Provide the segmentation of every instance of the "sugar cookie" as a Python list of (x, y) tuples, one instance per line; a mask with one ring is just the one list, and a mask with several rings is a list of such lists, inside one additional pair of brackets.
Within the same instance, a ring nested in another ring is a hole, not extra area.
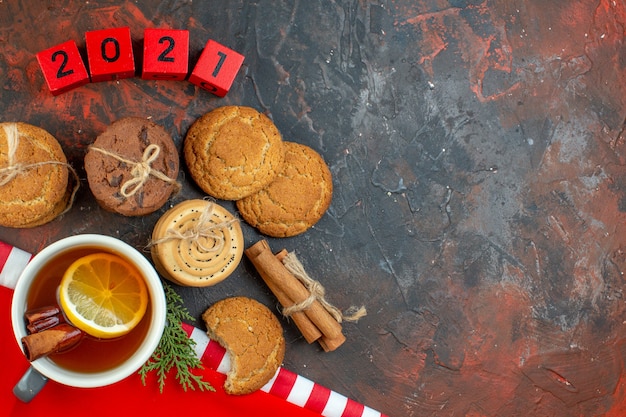
[(26, 123), (0, 123), (0, 226), (17, 228), (29, 228), (47, 223), (67, 209), (70, 200), (71, 190), (69, 182), (69, 171), (66, 157), (58, 141), (48, 131)]
[(280, 132), (268, 117), (249, 107), (239, 106), (224, 106), (207, 113), (194, 122), (187, 134), (184, 143), (184, 155), (191, 177), (204, 192), (218, 199), (227, 200), (237, 200), (258, 191), (270, 183), (281, 169), (284, 154)]
[(224, 388), (227, 393), (240, 395), (253, 392), (263, 387), (276, 373), (284, 358), (285, 350), (285, 341), (281, 324), (276, 317), (267, 307), (255, 300), (245, 297), (231, 297), (217, 302), (204, 312), (202, 317), (207, 327), (207, 332), (210, 338), (216, 341), (229, 352), (231, 361), (231, 368), (228, 373)]
[(275, 180), (266, 187), (256, 193), (237, 201), (237, 207), (244, 220), (264, 234), (274, 237), (290, 237), (304, 232), (321, 219), (331, 203), (333, 189), (331, 173), (323, 158), (310, 147), (292, 142), (284, 142), (285, 158), (282, 169)]

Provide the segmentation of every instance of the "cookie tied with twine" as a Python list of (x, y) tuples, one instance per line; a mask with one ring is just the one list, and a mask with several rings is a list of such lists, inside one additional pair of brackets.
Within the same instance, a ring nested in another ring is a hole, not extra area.
[(65, 155), (58, 141), (48, 132), (41, 128), (26, 123), (18, 122), (16, 123), (0, 123), (0, 225), (15, 228), (29, 228), (39, 226), (49, 222), (70, 209), (79, 186), (79, 180), (74, 170), (68, 163)]
[(134, 117), (127, 117), (114, 122), (101, 134), (96, 139), (85, 156), (85, 168), (90, 188), (97, 201), (104, 209), (127, 216), (142, 216), (153, 212), (162, 207), (172, 194), (177, 193), (181, 188), (176, 179), (179, 171), (179, 155), (171, 136), (160, 126), (146, 119)]
[(234, 271), (241, 261), (244, 243), (242, 230), (238, 220), (225, 208), (211, 201), (195, 199), (181, 202), (166, 212), (158, 221), (154, 228), (150, 245), (151, 255), (157, 271), (164, 277), (178, 285), (200, 287), (213, 285), (225, 279)]

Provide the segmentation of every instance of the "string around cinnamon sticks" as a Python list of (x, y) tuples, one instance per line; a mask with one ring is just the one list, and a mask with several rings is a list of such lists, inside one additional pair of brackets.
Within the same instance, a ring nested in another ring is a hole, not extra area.
[(311, 294), (307, 299), (302, 302), (283, 309), (282, 315), (289, 316), (298, 311), (302, 311), (308, 308), (314, 300), (319, 301), (330, 314), (340, 323), (343, 321), (355, 322), (368, 314), (364, 306), (359, 307), (353, 306), (349, 307), (346, 313), (342, 313), (339, 309), (328, 302), (325, 298), (325, 289), (320, 283), (309, 276), (294, 252), (286, 253), (282, 261), (288, 271), (292, 273), (298, 280), (304, 284)]
[(296, 277), (286, 266), (283, 262), (287, 255), (285, 250), (274, 256), (266, 240), (261, 240), (247, 249), (245, 253), (255, 267), (261, 277), (282, 306), (284, 315), (286, 310), (309, 344), (317, 340), (326, 352), (334, 350), (344, 343), (346, 339), (342, 332), (341, 321), (346, 320), (357, 320), (365, 315), (366, 311), (364, 307), (358, 308), (355, 314), (345, 315), (325, 300), (323, 287), (305, 273), (300, 261), (294, 262), (295, 255), (290, 256), (288, 262), (291, 268), (300, 278)]

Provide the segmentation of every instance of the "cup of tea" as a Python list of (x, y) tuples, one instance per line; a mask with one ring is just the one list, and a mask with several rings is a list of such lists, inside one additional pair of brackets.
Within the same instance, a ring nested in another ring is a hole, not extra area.
[(31, 361), (31, 366), (14, 388), (15, 395), (24, 402), (30, 401), (49, 380), (73, 387), (93, 388), (109, 385), (122, 380), (138, 370), (151, 356), (160, 341), (166, 322), (166, 303), (162, 283), (155, 269), (143, 254), (121, 240), (109, 236), (93, 234), (83, 234), (64, 238), (46, 247), (33, 257), (21, 274), (16, 284), (11, 307), (11, 316), (14, 335), (23, 352), (28, 353), (21, 340), (32, 332), (27, 329), (26, 312), (49, 306), (58, 305), (58, 289), (64, 273), (76, 260), (95, 253), (104, 253), (118, 256), (134, 267), (145, 283), (149, 302), (141, 320), (131, 331), (122, 336), (108, 339), (88, 336), (84, 337), (74, 346), (62, 352), (52, 353)]

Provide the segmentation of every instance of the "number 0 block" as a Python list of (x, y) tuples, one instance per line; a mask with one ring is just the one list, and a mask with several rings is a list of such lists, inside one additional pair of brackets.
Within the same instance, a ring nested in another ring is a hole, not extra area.
[(189, 30), (153, 29), (144, 29), (143, 65), (142, 72), (142, 79), (183, 80), (186, 78), (188, 71), (189, 47)]
[(209, 40), (201, 54), (189, 78), (190, 82), (202, 88), (207, 90), (220, 97), (224, 97), (228, 92), (244, 60), (244, 56), (224, 46), (213, 40)]
[(77, 44), (71, 40), (40, 52), (36, 56), (44, 76), (45, 80), (50, 91), (54, 96), (89, 83), (89, 76), (77, 46)]
[(135, 67), (130, 29), (129, 27), (124, 27), (120, 28), (115, 28), (85, 32), (85, 35), (91, 82), (108, 81), (118, 79), (133, 77), (135, 73)]

